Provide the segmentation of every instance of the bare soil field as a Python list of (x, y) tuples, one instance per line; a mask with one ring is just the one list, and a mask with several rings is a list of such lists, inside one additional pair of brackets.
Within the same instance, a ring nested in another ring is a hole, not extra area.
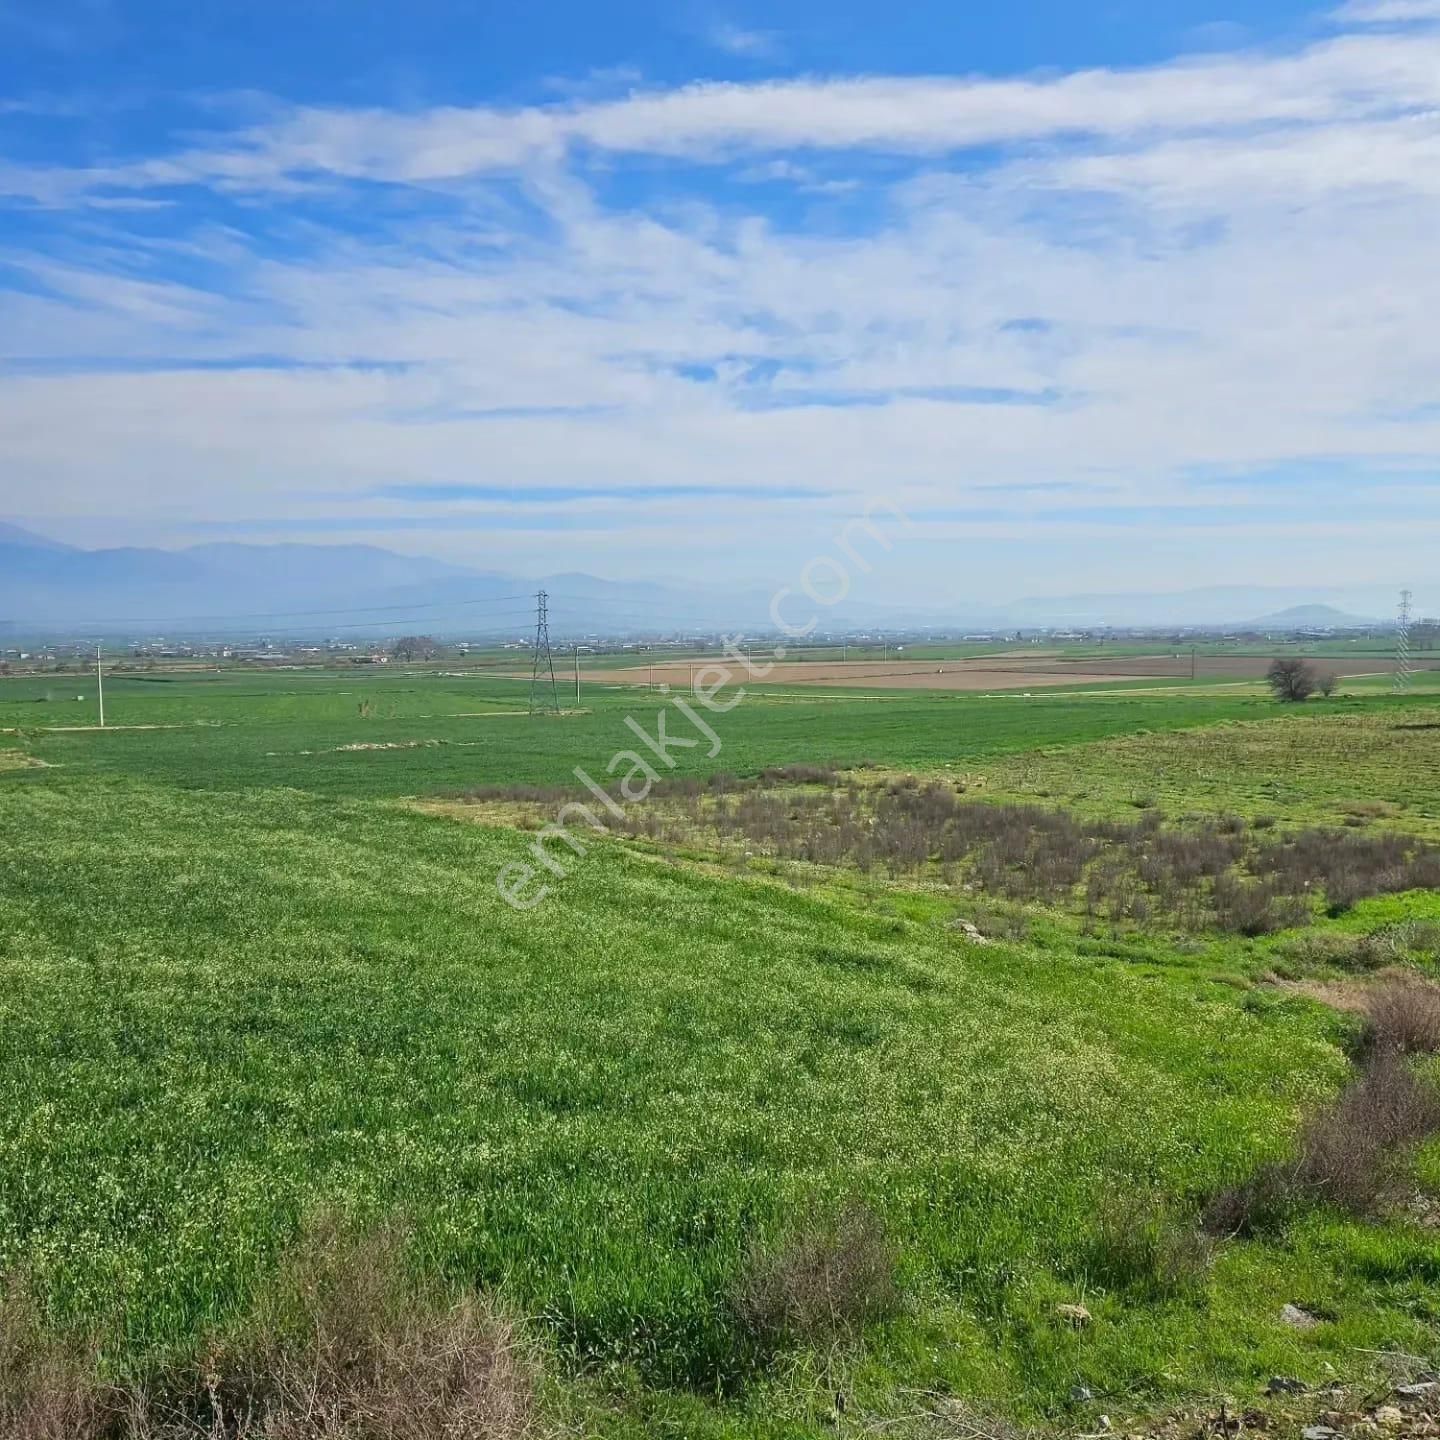
[[(1200, 656), (1193, 661), (1188, 654), (1071, 658), (1059, 654), (1018, 654), (946, 661), (895, 660), (889, 661), (775, 663), (762, 678), (766, 684), (957, 691), (1022, 690), (1081, 684), (1121, 683), (1133, 679), (1260, 681), (1272, 661), (1262, 656)], [(629, 685), (664, 684), (689, 688), (692, 675), (717, 662), (680, 661), (583, 672), (586, 683)], [(1353, 662), (1317, 663), (1317, 669), (1334, 668), (1339, 675), (1391, 673), (1395, 662), (1367, 657)], [(1440, 661), (1422, 662), (1415, 668), (1428, 671), (1440, 667)], [(759, 670), (764, 657), (757, 651), (754, 662)], [(738, 682), (744, 668), (733, 666)]]

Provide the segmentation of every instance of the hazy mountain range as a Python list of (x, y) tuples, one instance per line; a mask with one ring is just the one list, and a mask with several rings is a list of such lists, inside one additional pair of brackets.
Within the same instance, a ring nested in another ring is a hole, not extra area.
[[(740, 630), (770, 632), (769, 593), (753, 588), (684, 588), (670, 583), (613, 581), (575, 573), (525, 579), (363, 545), (203, 544), (179, 550), (128, 548), (86, 550), (0, 522), (0, 626), (10, 633), (69, 632), (129, 638), (156, 635), (371, 636), (415, 632), (481, 636), (523, 636), (533, 625), (535, 590), (550, 592), (553, 630), (558, 635)], [(1102, 594), (1025, 598), (998, 606), (964, 602), (930, 608), (851, 603), (822, 614), (825, 628), (895, 629), (930, 626), (980, 630), (1020, 627), (1242, 625), (1271, 629), (1360, 626), (1391, 610), (1386, 596), (1373, 590), (1214, 587), (1166, 594)]]

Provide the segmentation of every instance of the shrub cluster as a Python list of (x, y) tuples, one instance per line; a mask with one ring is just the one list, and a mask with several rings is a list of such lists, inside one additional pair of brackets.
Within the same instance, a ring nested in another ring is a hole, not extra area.
[(735, 1312), (755, 1336), (772, 1341), (829, 1342), (893, 1311), (899, 1299), (896, 1277), (897, 1257), (878, 1218), (867, 1207), (851, 1203), (835, 1219), (810, 1218), (772, 1246), (756, 1244), (747, 1252), (733, 1296)]
[(363, 1235), (324, 1219), (285, 1257), (277, 1281), (239, 1331), (216, 1339), (188, 1365), (124, 1387), (101, 1381), (98, 1347), (52, 1337), (23, 1289), (13, 1285), (0, 1295), (0, 1434), (7, 1440), (335, 1440), (518, 1440), (540, 1434), (532, 1368), (512, 1324), (476, 1296), (453, 1302), (410, 1281), (403, 1259), (403, 1236), (393, 1228)]
[(1405, 963), (1415, 958), (1440, 959), (1440, 923), (1423, 920), (1410, 920), (1386, 926), (1372, 932), (1356, 933), (1333, 930), (1318, 931), (1295, 937), (1283, 948), (1286, 958), (1306, 967), (1321, 966), (1357, 972), (1370, 972)]
[[(1211, 927), (1251, 936), (1305, 924), (1320, 900), (1335, 914), (1367, 896), (1440, 885), (1440, 847), (1403, 835), (1315, 827), (1286, 835), (1231, 814), (1183, 825), (1170, 825), (1156, 808), (1128, 821), (1094, 819), (1033, 805), (994, 804), (965, 797), (962, 787), (904, 777), (869, 786), (828, 766), (791, 765), (740, 780), (730, 775), (665, 779), (652, 793), (662, 803), (630, 806), (617, 824), (624, 834), (661, 843), (687, 844), (709, 835), (726, 847), (811, 864), (854, 867), (898, 877), (921, 876), (1014, 901), (1083, 906), (1091, 921), (1146, 923), (1160, 921), (1191, 931)], [(562, 801), (574, 793), (491, 786), (463, 798)]]
[(1327, 1204), (1359, 1216), (1373, 1215), (1398, 1197), (1402, 1160), (1412, 1147), (1440, 1134), (1440, 1088), (1408, 1066), (1399, 1047), (1383, 1032), (1364, 1060), (1357, 1075), (1336, 1100), (1312, 1113), (1303, 1124), (1297, 1155), (1289, 1161), (1269, 1163), (1243, 1183), (1219, 1191), (1206, 1205), (1202, 1225), (1212, 1235), (1246, 1235), (1272, 1228), (1302, 1204)]

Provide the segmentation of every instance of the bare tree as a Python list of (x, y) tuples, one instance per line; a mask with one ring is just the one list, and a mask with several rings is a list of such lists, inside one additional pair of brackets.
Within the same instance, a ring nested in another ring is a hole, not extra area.
[(1272, 663), (1267, 673), (1266, 679), (1276, 698), (1283, 703), (1298, 703), (1307, 700), (1314, 694), (1317, 687), (1317, 677), (1314, 667), (1304, 660), (1276, 658)]
[(426, 660), (434, 658), (439, 652), (441, 647), (431, 636), (421, 636), (406, 636), (396, 639), (391, 646), (391, 655), (399, 661)]
[(1325, 670), (1318, 673), (1316, 680), (1317, 689), (1322, 696), (1329, 698), (1334, 694), (1338, 686), (1339, 678), (1336, 672), (1332, 670)]

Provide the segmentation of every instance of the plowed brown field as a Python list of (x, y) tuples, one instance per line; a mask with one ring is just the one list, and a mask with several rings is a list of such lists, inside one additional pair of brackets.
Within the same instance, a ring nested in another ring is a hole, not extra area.
[[(1092, 657), (1068, 659), (1060, 655), (1018, 655), (944, 661), (897, 660), (889, 661), (777, 663), (760, 675), (764, 655), (755, 651), (756, 681), (775, 684), (874, 689), (973, 691), (1025, 690), (1059, 686), (1122, 683), (1128, 680), (1172, 679), (1180, 684), (1193, 678), (1190, 655)], [(689, 688), (692, 675), (719, 661), (671, 662), (582, 672), (586, 683), (625, 685), (663, 684)], [(1268, 657), (1232, 656), (1198, 657), (1194, 663), (1194, 678), (1262, 681), (1271, 661)], [(1334, 669), (1340, 676), (1391, 673), (1395, 662), (1370, 656), (1351, 661), (1317, 659), (1318, 669)], [(1416, 670), (1440, 669), (1440, 660), (1417, 664)], [(737, 684), (745, 679), (743, 665), (731, 665)]]

